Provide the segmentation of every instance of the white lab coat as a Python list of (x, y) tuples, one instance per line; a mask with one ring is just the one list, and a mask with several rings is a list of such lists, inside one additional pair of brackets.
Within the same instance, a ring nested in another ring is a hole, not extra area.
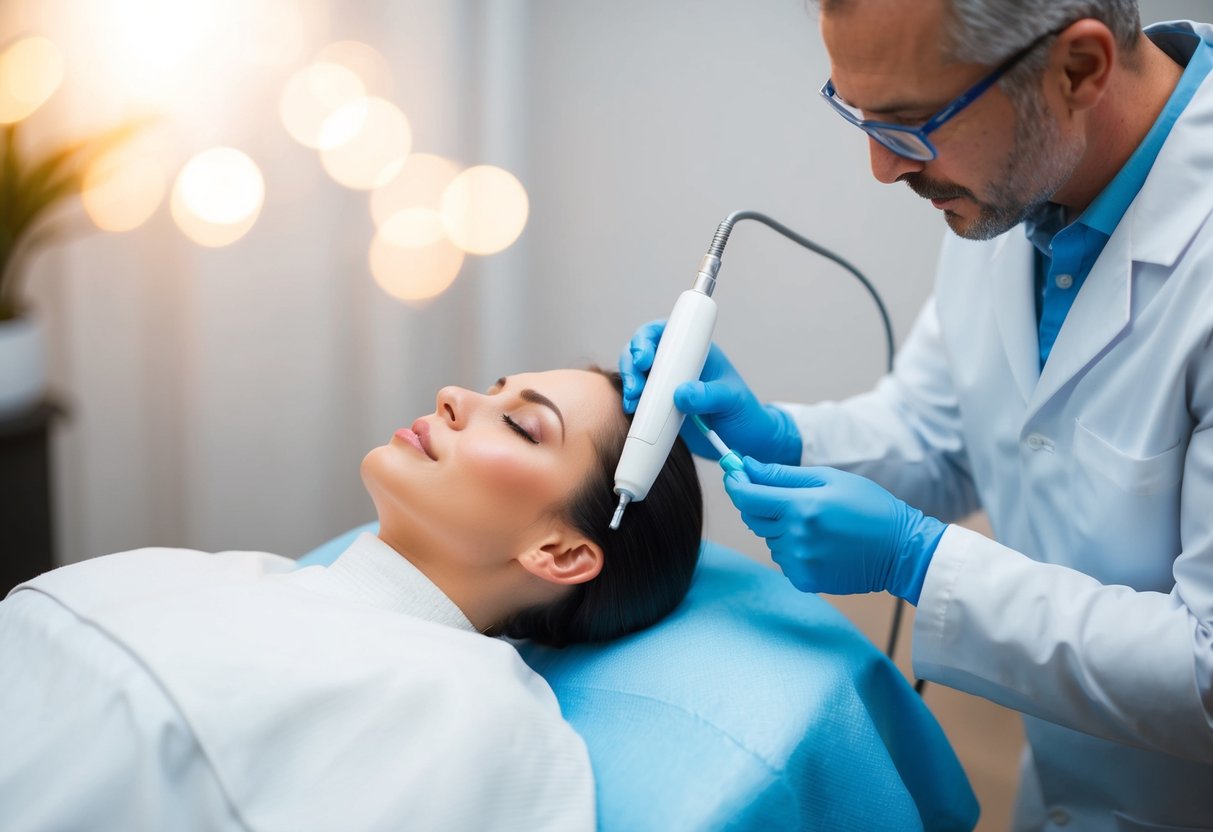
[(562, 718), (553, 692), (508, 643), (479, 635), (456, 607), (422, 574), (373, 535), (364, 535), (331, 566), (295, 570), (291, 560), (262, 553), (147, 549), (100, 558), (53, 571), (19, 587), (0, 606), (0, 828), (8, 832), (48, 830), (359, 830), (591, 830), (595, 823), (593, 783), (585, 744)]
[[(946, 530), (927, 573), (912, 632), (915, 674), (972, 693), (1023, 712), (1030, 751), (1025, 757), (1017, 817), (1018, 828), (1126, 829), (1179, 827), (1213, 829), (1213, 74), (1177, 120), (1142, 189), (1113, 234), (1078, 295), (1042, 373), (1039, 369), (1033, 290), (1033, 248), (1020, 227), (986, 243), (947, 237), (934, 291), (902, 350), (894, 372), (873, 391), (838, 404), (787, 405), (804, 439), (803, 464), (830, 464), (869, 476), (928, 513), (950, 521), (984, 506), (999, 543), (954, 525)], [(1191, 24), (1207, 40), (1213, 39), (1213, 26)]]

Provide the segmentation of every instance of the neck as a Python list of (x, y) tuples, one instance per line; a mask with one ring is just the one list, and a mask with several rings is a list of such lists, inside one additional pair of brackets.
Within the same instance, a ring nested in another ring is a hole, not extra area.
[(463, 554), (470, 546), (445, 547), (433, 541), (416, 540), (381, 526), (379, 537), (399, 554), (411, 563), (442, 591), (463, 613), (477, 630), (485, 632), (495, 628), (523, 609), (550, 601), (551, 585), (541, 581), (542, 586), (536, 586), (537, 579), (512, 558), (497, 558), (471, 559)]
[(1070, 216), (1077, 216), (1099, 195), (1125, 164), (1154, 124), (1183, 73), (1183, 69), (1142, 34), (1131, 66), (1120, 65), (1105, 94), (1085, 117), (1086, 151), (1069, 180), (1054, 196), (1053, 201), (1066, 206)]

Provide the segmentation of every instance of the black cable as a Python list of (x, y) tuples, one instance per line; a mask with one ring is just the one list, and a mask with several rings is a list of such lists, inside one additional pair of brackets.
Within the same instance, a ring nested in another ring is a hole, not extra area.
[[(883, 326), (886, 340), (887, 372), (893, 372), (895, 352), (895, 345), (891, 321), (884, 303), (874, 286), (858, 268), (836, 253), (812, 241), (765, 214), (755, 211), (744, 210), (733, 212), (720, 223), (707, 253), (720, 260), (735, 223), (745, 220), (754, 220), (767, 226), (803, 247), (832, 261), (851, 273), (866, 289), (877, 307)], [(897, 599), (895, 606), (885, 653), (889, 660), (893, 659), (900, 631), (905, 603), (904, 599)], [(917, 693), (922, 694), (926, 684), (925, 680), (917, 679), (914, 686)]]

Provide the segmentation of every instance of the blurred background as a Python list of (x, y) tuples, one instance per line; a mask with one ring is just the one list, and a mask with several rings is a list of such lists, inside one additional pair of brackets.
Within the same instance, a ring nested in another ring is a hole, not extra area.
[[(735, 209), (761, 209), (851, 260), (872, 278), (890, 308), (899, 343), (929, 292), (944, 224), (936, 211), (905, 188), (881, 186), (870, 177), (864, 138), (816, 99), (829, 65), (806, 0), (616, 0), (610, 3), (504, 0), (7, 0), (0, 7), (0, 122), (25, 160), (119, 127), (76, 159), (84, 199), (63, 199), (48, 215), (58, 233), (21, 259), (20, 303), (42, 331), (46, 389), (63, 413), (50, 420), (49, 484), (55, 563), (148, 545), (265, 550), (294, 556), (374, 516), (357, 474), (363, 454), (433, 407), (435, 391), (448, 383), (483, 389), (503, 373), (596, 363), (611, 365), (637, 325), (666, 314), (690, 281), (719, 221)], [(755, 223), (741, 223), (732, 236), (720, 276), (717, 339), (763, 398), (814, 401), (868, 390), (884, 369), (884, 342), (874, 306), (854, 278)], [(985, 703), (932, 686), (926, 697), (953, 739), (983, 802), (983, 829), (1005, 829), (1020, 739), (1016, 718)], [(765, 546), (737, 521), (714, 466), (703, 465), (710, 538), (769, 563)], [(892, 606), (882, 598), (832, 599), (882, 647)], [(1208, 0), (1142, 0), (1143, 20), (1210, 17)], [(908, 629), (899, 656), (908, 673)]]

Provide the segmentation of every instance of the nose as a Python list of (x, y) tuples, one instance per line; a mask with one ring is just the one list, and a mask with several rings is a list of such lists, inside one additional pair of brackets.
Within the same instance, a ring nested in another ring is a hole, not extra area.
[(922, 171), (925, 167), (925, 162), (909, 159), (894, 153), (874, 139), (869, 137), (870, 162), (874, 177), (879, 181), (885, 184), (894, 184), (903, 174)]
[(436, 414), (454, 429), (462, 429), (465, 425), (473, 406), (471, 399), (476, 395), (471, 391), (464, 388), (448, 386), (439, 390), (436, 399)]

